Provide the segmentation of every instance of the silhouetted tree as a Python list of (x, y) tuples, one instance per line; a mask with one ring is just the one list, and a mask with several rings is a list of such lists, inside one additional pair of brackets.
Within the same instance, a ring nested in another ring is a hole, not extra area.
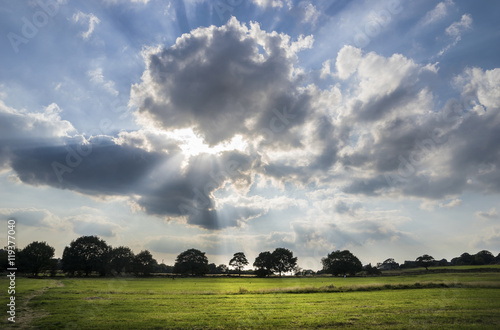
[(183, 252), (177, 256), (176, 261), (174, 267), (174, 272), (177, 273), (196, 275), (204, 275), (209, 271), (208, 266), (208, 260), (204, 253), (196, 249), (190, 249)]
[(435, 260), (434, 259), (432, 256), (425, 254), (416, 259), (416, 261), (417, 265), (421, 267), (425, 267), (426, 270), (428, 270), (428, 266), (429, 267), (433, 265)]
[(100, 239), (96, 236), (83, 236), (71, 242), (69, 248), (67, 246), (63, 252), (63, 271), (73, 274), (76, 272), (80, 273), (83, 272), (88, 276), (94, 271), (99, 272), (103, 277), (106, 273), (106, 269), (109, 258), (109, 254), (111, 249), (104, 240)]
[(392, 270), (397, 269), (399, 268), (399, 264), (392, 258), (388, 258), (381, 264), (384, 265), (386, 269), (390, 269)]
[(472, 265), (474, 261), (474, 256), (473, 256), (468, 253), (464, 253), (460, 255), (459, 260), (459, 264), (462, 265)]
[(148, 250), (144, 250), (137, 254), (133, 259), (133, 270), (136, 275), (140, 275), (141, 274), (145, 276), (149, 276), (153, 271), (157, 263), (150, 252)]
[(110, 269), (118, 274), (124, 273), (128, 273), (132, 271), (132, 264), (135, 256), (133, 252), (132, 252), (130, 248), (123, 246), (121, 246), (116, 248), (112, 248), (110, 253), (109, 264)]
[(293, 257), (293, 252), (285, 248), (277, 248), (271, 253), (272, 266), (271, 270), (274, 272), (278, 272), (280, 277), (284, 271), (285, 272), (292, 271), (296, 267), (297, 261), (297, 257)]
[(217, 266), (216, 270), (217, 274), (227, 274), (229, 269), (228, 268), (225, 264), (219, 264), (221, 265)]
[(19, 262), (22, 270), (30, 273), (36, 276), (42, 271), (50, 269), (51, 263), (51, 259), (54, 255), (55, 249), (47, 244), (46, 242), (40, 242), (36, 241), (29, 244), (23, 249), (19, 253)]
[(368, 275), (380, 275), (381, 273), (381, 271), (375, 267), (372, 266), (370, 262), (369, 264), (363, 267), (363, 269), (366, 273)]
[(241, 269), (249, 263), (244, 253), (242, 252), (238, 252), (234, 254), (232, 259), (229, 261), (229, 265), (235, 268), (238, 272), (239, 276), (241, 276)]
[(494, 260), (495, 259), (494, 255), (490, 252), (486, 250), (481, 250), (483, 251), (480, 251), (473, 256), (474, 259), (473, 264), (478, 265), (486, 265), (491, 264)]
[(264, 277), (269, 275), (272, 274), (273, 262), (273, 260), (271, 252), (267, 251), (260, 253), (253, 264), (254, 267), (257, 267), (256, 274), (260, 277)]
[(341, 251), (337, 250), (327, 255), (327, 257), (322, 259), (323, 268), (325, 273), (329, 273), (333, 275), (345, 274), (349, 274), (353, 275), (362, 270), (362, 265), (359, 259), (350, 252), (351, 251), (345, 250)]
[(154, 273), (173, 273), (173, 266), (164, 264), (165, 263), (160, 263), (162, 264), (158, 264), (155, 266)]

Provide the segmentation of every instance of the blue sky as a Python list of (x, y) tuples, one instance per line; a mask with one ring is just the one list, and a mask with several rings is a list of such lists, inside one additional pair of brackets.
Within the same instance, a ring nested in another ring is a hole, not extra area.
[(244, 251), (252, 262), (259, 252), (280, 247), (290, 248), (299, 258), (300, 267), (320, 269), (320, 259), (335, 249), (349, 249), (366, 264), (394, 258), (400, 263), (426, 253), (441, 259), (488, 249), (496, 255), (500, 250), (499, 197), (500, 187), (500, 34), (497, 1), (395, 1), (189, 0), (181, 1), (137, 0), (75, 1), (66, 0), (0, 1), (0, 214), (3, 220), (15, 218), (18, 224), (17, 238), (21, 247), (35, 240), (51, 243), (59, 257), (71, 240), (83, 235), (98, 235), (114, 246), (127, 245), (137, 252), (148, 248), (157, 260), (172, 265), (177, 254), (191, 247), (207, 252), (210, 262), (227, 263), (234, 252)]

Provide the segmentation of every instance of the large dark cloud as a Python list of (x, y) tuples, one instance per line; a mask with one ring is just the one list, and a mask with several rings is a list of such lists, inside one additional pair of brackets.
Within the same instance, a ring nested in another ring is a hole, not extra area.
[(213, 192), (230, 182), (236, 186), (251, 184), (250, 170), (254, 159), (238, 152), (225, 152), (219, 156), (203, 154), (191, 157), (186, 168), (180, 166), (184, 158), (178, 150), (173, 150), (170, 154), (146, 151), (140, 148), (116, 144), (107, 138), (98, 144), (80, 145), (71, 145), (44, 147), (15, 151), (10, 165), (22, 182), (32, 185), (46, 185), (62, 189), (68, 189), (95, 196), (129, 196), (148, 214), (171, 217), (185, 217), (188, 224), (213, 229), (239, 225), (250, 218), (262, 213), (262, 210), (227, 206), (217, 208)]
[[(192, 128), (204, 138), (206, 142), (212, 145), (231, 138), (237, 134), (256, 136), (263, 134), (262, 129), (274, 129), (279, 132), (284, 125), (291, 127), (302, 124), (307, 114), (309, 99), (307, 94), (299, 92), (297, 83), (301, 80), (293, 65), (296, 60), (295, 52), (302, 47), (306, 47), (309, 43), (308, 39), (301, 39), (295, 43), (290, 42), (289, 36), (263, 32), (256, 23), (248, 28), (232, 18), (227, 25), (220, 27), (199, 28), (177, 39), (175, 45), (148, 53), (146, 57), (147, 67), (141, 85), (135, 85), (132, 91), (132, 97), (138, 105), (137, 114), (140, 122), (151, 121), (163, 129), (184, 128)], [(279, 118), (275, 123), (276, 111), (291, 113), (291, 117)]]

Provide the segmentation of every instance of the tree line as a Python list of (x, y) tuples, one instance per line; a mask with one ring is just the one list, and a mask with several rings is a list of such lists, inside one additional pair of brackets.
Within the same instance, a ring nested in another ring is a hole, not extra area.
[[(273, 252), (268, 251), (260, 252), (253, 264), (254, 270), (243, 270), (250, 263), (243, 252), (236, 252), (228, 262), (233, 271), (223, 264), (217, 266), (209, 262), (205, 252), (193, 248), (180, 253), (176, 258), (174, 266), (159, 264), (148, 250), (144, 250), (136, 254), (128, 247), (124, 246), (113, 248), (97, 236), (82, 236), (71, 242), (64, 250), (62, 259), (54, 259), (55, 249), (44, 242), (34, 241), (21, 250), (15, 250), (19, 271), (36, 276), (41, 273), (49, 271), (54, 276), (59, 270), (70, 276), (89, 276), (96, 273), (101, 276), (112, 275), (133, 274), (137, 276), (148, 276), (154, 273), (167, 273), (184, 275), (199, 276), (210, 274), (237, 274), (248, 273), (263, 277), (276, 274), (281, 276), (285, 273), (293, 272), (297, 275), (330, 274), (335, 276), (342, 275), (354, 275), (363, 271), (366, 275), (375, 275), (380, 274), (382, 270), (390, 270), (402, 268), (442, 266), (455, 265), (483, 265), (500, 263), (500, 253), (495, 257), (491, 252), (483, 250), (473, 255), (465, 253), (449, 262), (445, 259), (435, 260), (432, 256), (425, 254), (419, 257), (414, 261), (407, 261), (400, 265), (391, 258), (379, 263), (375, 267), (370, 264), (363, 267), (359, 259), (347, 250), (331, 252), (321, 260), (323, 268), (316, 272), (312, 270), (304, 270), (297, 266), (297, 259), (289, 249), (283, 248), (276, 248)], [(0, 264), (7, 266), (7, 250), (0, 250)]]

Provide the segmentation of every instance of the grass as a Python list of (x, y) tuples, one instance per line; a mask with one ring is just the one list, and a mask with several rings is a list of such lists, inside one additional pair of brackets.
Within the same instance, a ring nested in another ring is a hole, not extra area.
[[(357, 278), (335, 278), (327, 277), (305, 278), (189, 278), (172, 280), (168, 278), (128, 279), (110, 278), (74, 279), (17, 279), (17, 301), (21, 303), (27, 299), (26, 308), (18, 311), (20, 318), (24, 312), (35, 316), (22, 324), (8, 325), (3, 319), (0, 328), (18, 328), (29, 325), (35, 328), (65, 329), (70, 328), (93, 329), (161, 329), (165, 328), (214, 329), (281, 328), (285, 329), (350, 327), (361, 328), (457, 328), (500, 328), (500, 273), (456, 273)], [(1, 301), (6, 301), (6, 292), (2, 289)], [(7, 288), (7, 281), (2, 278), (0, 284)]]

